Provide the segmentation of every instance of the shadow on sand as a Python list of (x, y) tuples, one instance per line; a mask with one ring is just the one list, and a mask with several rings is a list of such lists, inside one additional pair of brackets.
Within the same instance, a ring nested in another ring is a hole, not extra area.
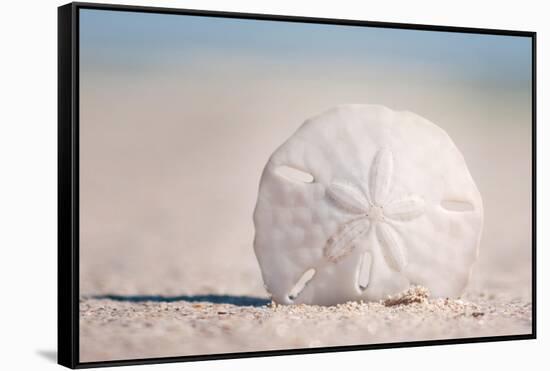
[(171, 296), (149, 295), (101, 295), (99, 296), (92, 296), (93, 299), (107, 299), (126, 302), (145, 302), (149, 301), (154, 302), (175, 302), (179, 301), (198, 302), (209, 302), (217, 304), (230, 304), (238, 306), (252, 306), (256, 307), (269, 304), (272, 300), (263, 298), (246, 296), (220, 295), (197, 295)]

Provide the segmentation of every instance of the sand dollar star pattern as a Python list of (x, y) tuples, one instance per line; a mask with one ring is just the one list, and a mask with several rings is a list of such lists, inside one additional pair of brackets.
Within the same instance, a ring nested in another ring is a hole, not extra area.
[(327, 194), (337, 207), (346, 212), (353, 215), (351, 219), (340, 226), (335, 234), (329, 238), (324, 248), (324, 255), (330, 262), (337, 262), (357, 248), (368, 251), (371, 247), (362, 242), (370, 231), (374, 230), (375, 235), (387, 263), (393, 270), (401, 272), (407, 264), (406, 251), (400, 240), (396, 230), (399, 226), (399, 222), (407, 222), (419, 217), (424, 213), (424, 200), (416, 195), (411, 195), (395, 200), (388, 200), (391, 188), (391, 183), (393, 171), (393, 154), (389, 149), (381, 148), (375, 156), (370, 171), (368, 181), (368, 192), (362, 184), (356, 185), (346, 181), (338, 180), (333, 181), (327, 189)]

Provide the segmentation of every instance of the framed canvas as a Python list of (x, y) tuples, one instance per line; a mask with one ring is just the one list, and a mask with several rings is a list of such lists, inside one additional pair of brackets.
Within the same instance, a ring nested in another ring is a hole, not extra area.
[(59, 64), (58, 106), (59, 130), (58, 360), (61, 365), (73, 368), (511, 340), (536, 338), (536, 192), (535, 188), (536, 86), (536, 36), (534, 32), (454, 27), (82, 3), (71, 3), (58, 8)]

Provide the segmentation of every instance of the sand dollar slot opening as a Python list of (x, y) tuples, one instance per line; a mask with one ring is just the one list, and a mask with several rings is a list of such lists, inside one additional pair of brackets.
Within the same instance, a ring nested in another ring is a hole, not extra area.
[(444, 200), (441, 202), (441, 206), (448, 211), (461, 212), (473, 211), (474, 209), (473, 204), (467, 201), (457, 200)]
[(302, 183), (313, 183), (314, 179), (313, 175), (309, 173), (290, 166), (280, 166), (274, 171), (279, 175), (291, 181)]
[(315, 274), (315, 269), (311, 268), (304, 273), (293, 287), (290, 292), (288, 296), (289, 300), (294, 300), (299, 296), (306, 286), (308, 282), (312, 279)]

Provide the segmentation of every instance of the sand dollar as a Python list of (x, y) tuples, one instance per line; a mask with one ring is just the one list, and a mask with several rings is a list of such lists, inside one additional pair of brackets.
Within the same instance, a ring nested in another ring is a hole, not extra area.
[(254, 249), (260, 265), (265, 286), (276, 302), (285, 304), (300, 303), (330, 305), (353, 300), (378, 300), (405, 290), (414, 285), (425, 286), (435, 297), (454, 297), (460, 295), (468, 282), (472, 266), (477, 256), (483, 221), (482, 199), (462, 155), (451, 139), (441, 128), (412, 112), (394, 111), (377, 105), (341, 105), (308, 120), (272, 154), (262, 174), (254, 216), (255, 232)]

